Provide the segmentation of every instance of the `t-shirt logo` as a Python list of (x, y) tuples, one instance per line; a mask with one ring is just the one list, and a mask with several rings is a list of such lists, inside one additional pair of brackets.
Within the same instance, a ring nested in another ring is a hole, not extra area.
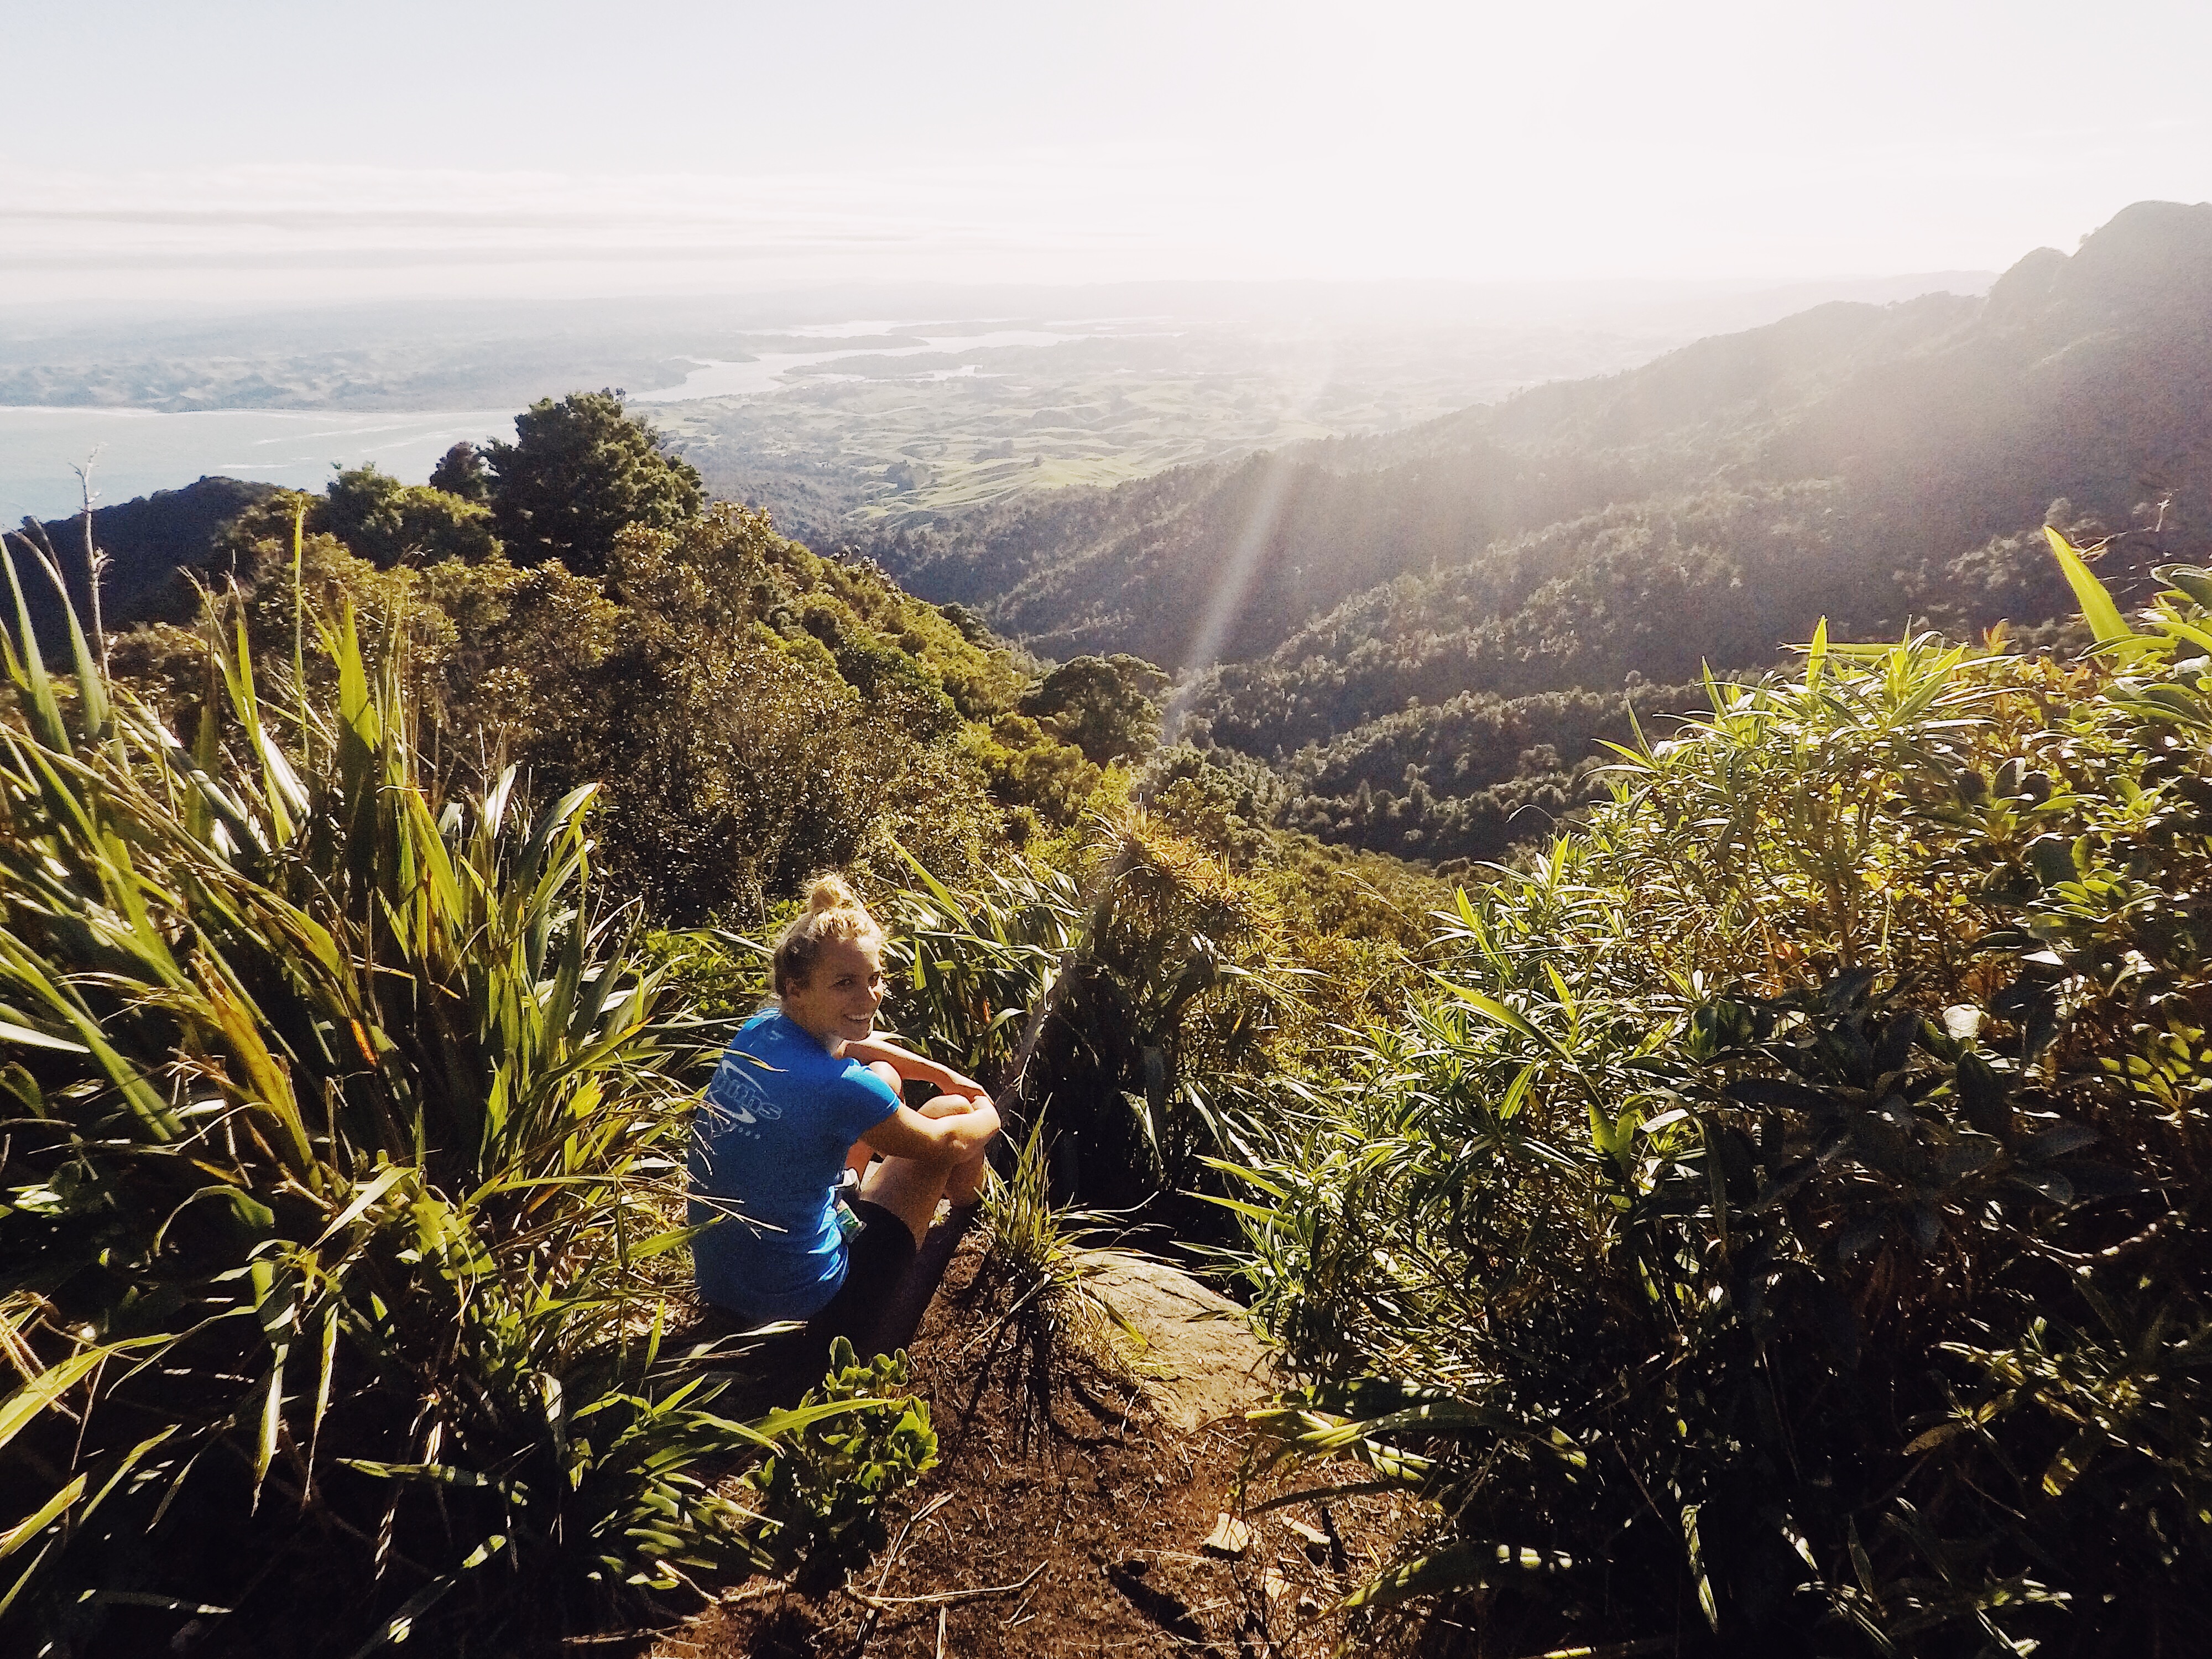
[(737, 1126), (749, 1126), (759, 1121), (777, 1121), (783, 1115), (783, 1108), (774, 1102), (753, 1074), (759, 1068), (755, 1061), (726, 1054), (721, 1058), (707, 1097)]

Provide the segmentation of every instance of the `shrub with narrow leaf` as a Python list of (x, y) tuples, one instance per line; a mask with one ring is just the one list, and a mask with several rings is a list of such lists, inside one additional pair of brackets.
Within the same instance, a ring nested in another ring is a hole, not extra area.
[(1291, 961), (1273, 894), (1140, 809), (1096, 816), (1062, 855), (1073, 870), (1018, 856), (973, 890), (955, 892), (913, 863), (917, 884), (891, 899), (890, 1015), (902, 1028), (988, 1082), (1005, 1083), (1016, 1060), (1026, 1058), (1020, 1096), (1007, 1103), (1020, 1129), (1049, 1104), (1065, 1168), (1077, 1169), (1079, 1195), (1091, 1204), (1123, 1209), (1152, 1201), (1146, 1218), (1190, 1232), (1215, 1226), (1215, 1212), (1182, 1200), (1207, 1174), (1203, 1159), (1235, 1145), (1237, 1106), (1278, 1064), (1271, 1045), (1297, 1006), (1295, 985), (1305, 972)]
[(909, 1411), (856, 1395), (744, 1424), (716, 1412), (719, 1383), (667, 1351), (665, 1310), (687, 1267), (676, 1198), (688, 1111), (684, 1027), (656, 1014), (659, 980), (632, 952), (625, 915), (594, 902), (586, 787), (526, 817), (511, 773), (481, 799), (443, 800), (417, 756), (395, 652), (372, 674), (349, 614), (315, 629), (336, 689), (332, 706), (302, 706), (300, 655), (276, 674), (217, 636), (188, 741), (112, 686), (72, 622), (73, 676), (57, 680), (25, 624), (6, 655), (21, 722), (0, 721), (1, 1337), (22, 1385), (0, 1405), (0, 1626), (9, 1646), (64, 1654), (158, 1648), (186, 1616), (254, 1628), (307, 1583), (317, 1605), (294, 1650), (364, 1651), (436, 1619), (489, 1646), (758, 1560), (763, 1517), (714, 1489), (712, 1477), (823, 1415)]
[(1711, 715), (1668, 742), (1621, 751), (1612, 803), (1589, 825), (1445, 917), (1453, 963), (1411, 1022), (1357, 1046), (1350, 1078), (1285, 1121), (1241, 1200), (1264, 1311), (1313, 1385), (1267, 1419), (1288, 1457), (1352, 1460), (1440, 1504), (1433, 1540), (1357, 1598), (1368, 1606), (1449, 1593), (1501, 1652), (1653, 1639), (1682, 1650), (2079, 1655), (2191, 1651), (2212, 1616), (2212, 1255), (2206, 1235), (2212, 1080), (2212, 573), (2182, 568), (2138, 629), (2121, 617), (2073, 549), (2052, 538), (2100, 646), (2079, 667), (1917, 640), (1883, 649), (1812, 644), (1799, 670), (1714, 691)]

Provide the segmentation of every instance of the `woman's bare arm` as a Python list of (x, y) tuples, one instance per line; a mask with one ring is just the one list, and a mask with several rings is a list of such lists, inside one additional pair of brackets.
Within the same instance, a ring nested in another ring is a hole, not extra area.
[(865, 1064), (883, 1063), (890, 1065), (903, 1079), (921, 1082), (950, 1094), (969, 1097), (988, 1094), (982, 1084), (949, 1067), (930, 1060), (881, 1036), (860, 1040), (846, 1039), (842, 1046), (843, 1055)]
[(940, 1097), (921, 1111), (902, 1105), (861, 1138), (864, 1144), (889, 1158), (907, 1158), (933, 1165), (948, 1166), (962, 1164), (988, 1146), (1001, 1127), (999, 1115), (988, 1099), (979, 1093), (968, 1101), (956, 1103), (950, 1097)]

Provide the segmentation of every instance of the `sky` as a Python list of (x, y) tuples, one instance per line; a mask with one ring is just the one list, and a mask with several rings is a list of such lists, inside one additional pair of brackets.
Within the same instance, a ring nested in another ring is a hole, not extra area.
[(824, 281), (1765, 279), (2005, 267), (2034, 246), (2068, 247), (2132, 200), (2212, 198), (2212, 7), (2160, 0), (1669, 3), (1244, 0), (938, 0), (936, 4), (368, 0), (357, 4), (3, 0), (11, 70), (0, 96), (0, 302), (212, 302), (690, 292)]

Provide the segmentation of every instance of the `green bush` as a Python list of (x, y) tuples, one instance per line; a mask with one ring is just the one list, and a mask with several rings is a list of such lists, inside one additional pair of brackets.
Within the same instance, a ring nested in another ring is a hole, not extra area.
[(1713, 691), (1713, 714), (1666, 743), (1622, 751), (1610, 804), (1531, 867), (1459, 902), (1442, 944), (1455, 957), (1407, 1023), (1353, 1045), (1349, 1078), (1291, 1119), (1244, 1174), (1258, 1303), (1311, 1385), (1267, 1419), (1291, 1458), (1352, 1458), (1437, 1501), (1431, 1546), (1367, 1589), (1364, 1606), (1448, 1593), (1502, 1650), (1660, 1638), (1712, 1652), (2081, 1653), (2184, 1651), (2212, 1616), (2212, 1256), (2196, 1223), (2207, 1192), (2212, 878), (2212, 574), (2181, 568), (2138, 634), (2060, 543), (2102, 654), (2078, 669), (1920, 641), (1881, 649), (1812, 645), (1799, 672)]
[(410, 486), (371, 465), (340, 471), (326, 488), (324, 500), (315, 506), (313, 529), (327, 531), (353, 552), (383, 569), (404, 562), (427, 564), (451, 559), (477, 564), (500, 552), (489, 507), (434, 487)]
[(605, 388), (599, 392), (575, 391), (558, 400), (541, 398), (515, 417), (516, 442), (489, 441), (477, 452), (489, 473), (487, 493), (492, 519), (514, 562), (526, 567), (558, 558), (579, 576), (599, 575), (617, 540), (632, 525), (672, 529), (698, 515), (703, 499), (698, 474), (686, 460), (663, 449), (659, 434), (645, 419), (625, 414), (619, 394)]
[[(716, 1572), (781, 1558), (762, 1542), (764, 1522), (710, 1483), (829, 1414), (903, 1420), (908, 1405), (852, 1396), (744, 1425), (716, 1414), (718, 1384), (664, 1346), (667, 1298), (688, 1296), (680, 1206), (689, 1028), (657, 1011), (660, 978), (631, 949), (632, 917), (601, 908), (590, 885), (589, 787), (526, 817), (509, 772), (480, 799), (443, 799), (417, 750), (396, 650), (370, 672), (350, 612), (318, 630), (335, 691), (328, 708), (295, 700), (295, 673), (258, 678), (241, 622), (234, 650), (216, 635), (191, 747), (106, 678), (77, 635), (73, 684), (51, 677), (26, 626), (5, 653), (21, 722), (0, 721), (0, 1340), (24, 1384), (0, 1404), (0, 1626), (13, 1647), (58, 1654), (146, 1650), (189, 1617), (229, 1619), (298, 1650), (365, 1650), (437, 1615), (451, 1640), (498, 1650)], [(863, 1508), (906, 1477), (903, 1462), (838, 1501)], [(307, 1635), (283, 1623), (304, 1585), (316, 1599)]]
[(795, 1571), (817, 1588), (826, 1587), (883, 1547), (885, 1538), (881, 1504), (935, 1467), (938, 1446), (926, 1405), (903, 1392), (910, 1374), (906, 1353), (875, 1355), (870, 1362), (859, 1361), (849, 1340), (840, 1335), (831, 1345), (830, 1370), (823, 1384), (805, 1395), (798, 1415), (807, 1419), (746, 1478), (762, 1499), (758, 1544), (770, 1563)]
[(1215, 1212), (1184, 1192), (1207, 1177), (1203, 1159), (1232, 1144), (1229, 1103), (1274, 1067), (1270, 1042), (1279, 1035), (1300, 972), (1285, 960), (1271, 892), (1235, 873), (1148, 814), (1125, 807), (1118, 816), (1096, 815), (1054, 851), (1071, 869), (1037, 857), (1015, 858), (973, 890), (957, 893), (915, 865), (919, 884), (890, 901), (890, 1017), (900, 1028), (983, 1081), (1020, 1092), (1001, 1097), (1019, 1133), (1049, 1104), (1060, 1139), (1054, 1169), (1072, 1195), (1095, 1207), (1121, 1209), (1151, 1203), (1144, 1220), (1202, 1235), (1216, 1227)]

